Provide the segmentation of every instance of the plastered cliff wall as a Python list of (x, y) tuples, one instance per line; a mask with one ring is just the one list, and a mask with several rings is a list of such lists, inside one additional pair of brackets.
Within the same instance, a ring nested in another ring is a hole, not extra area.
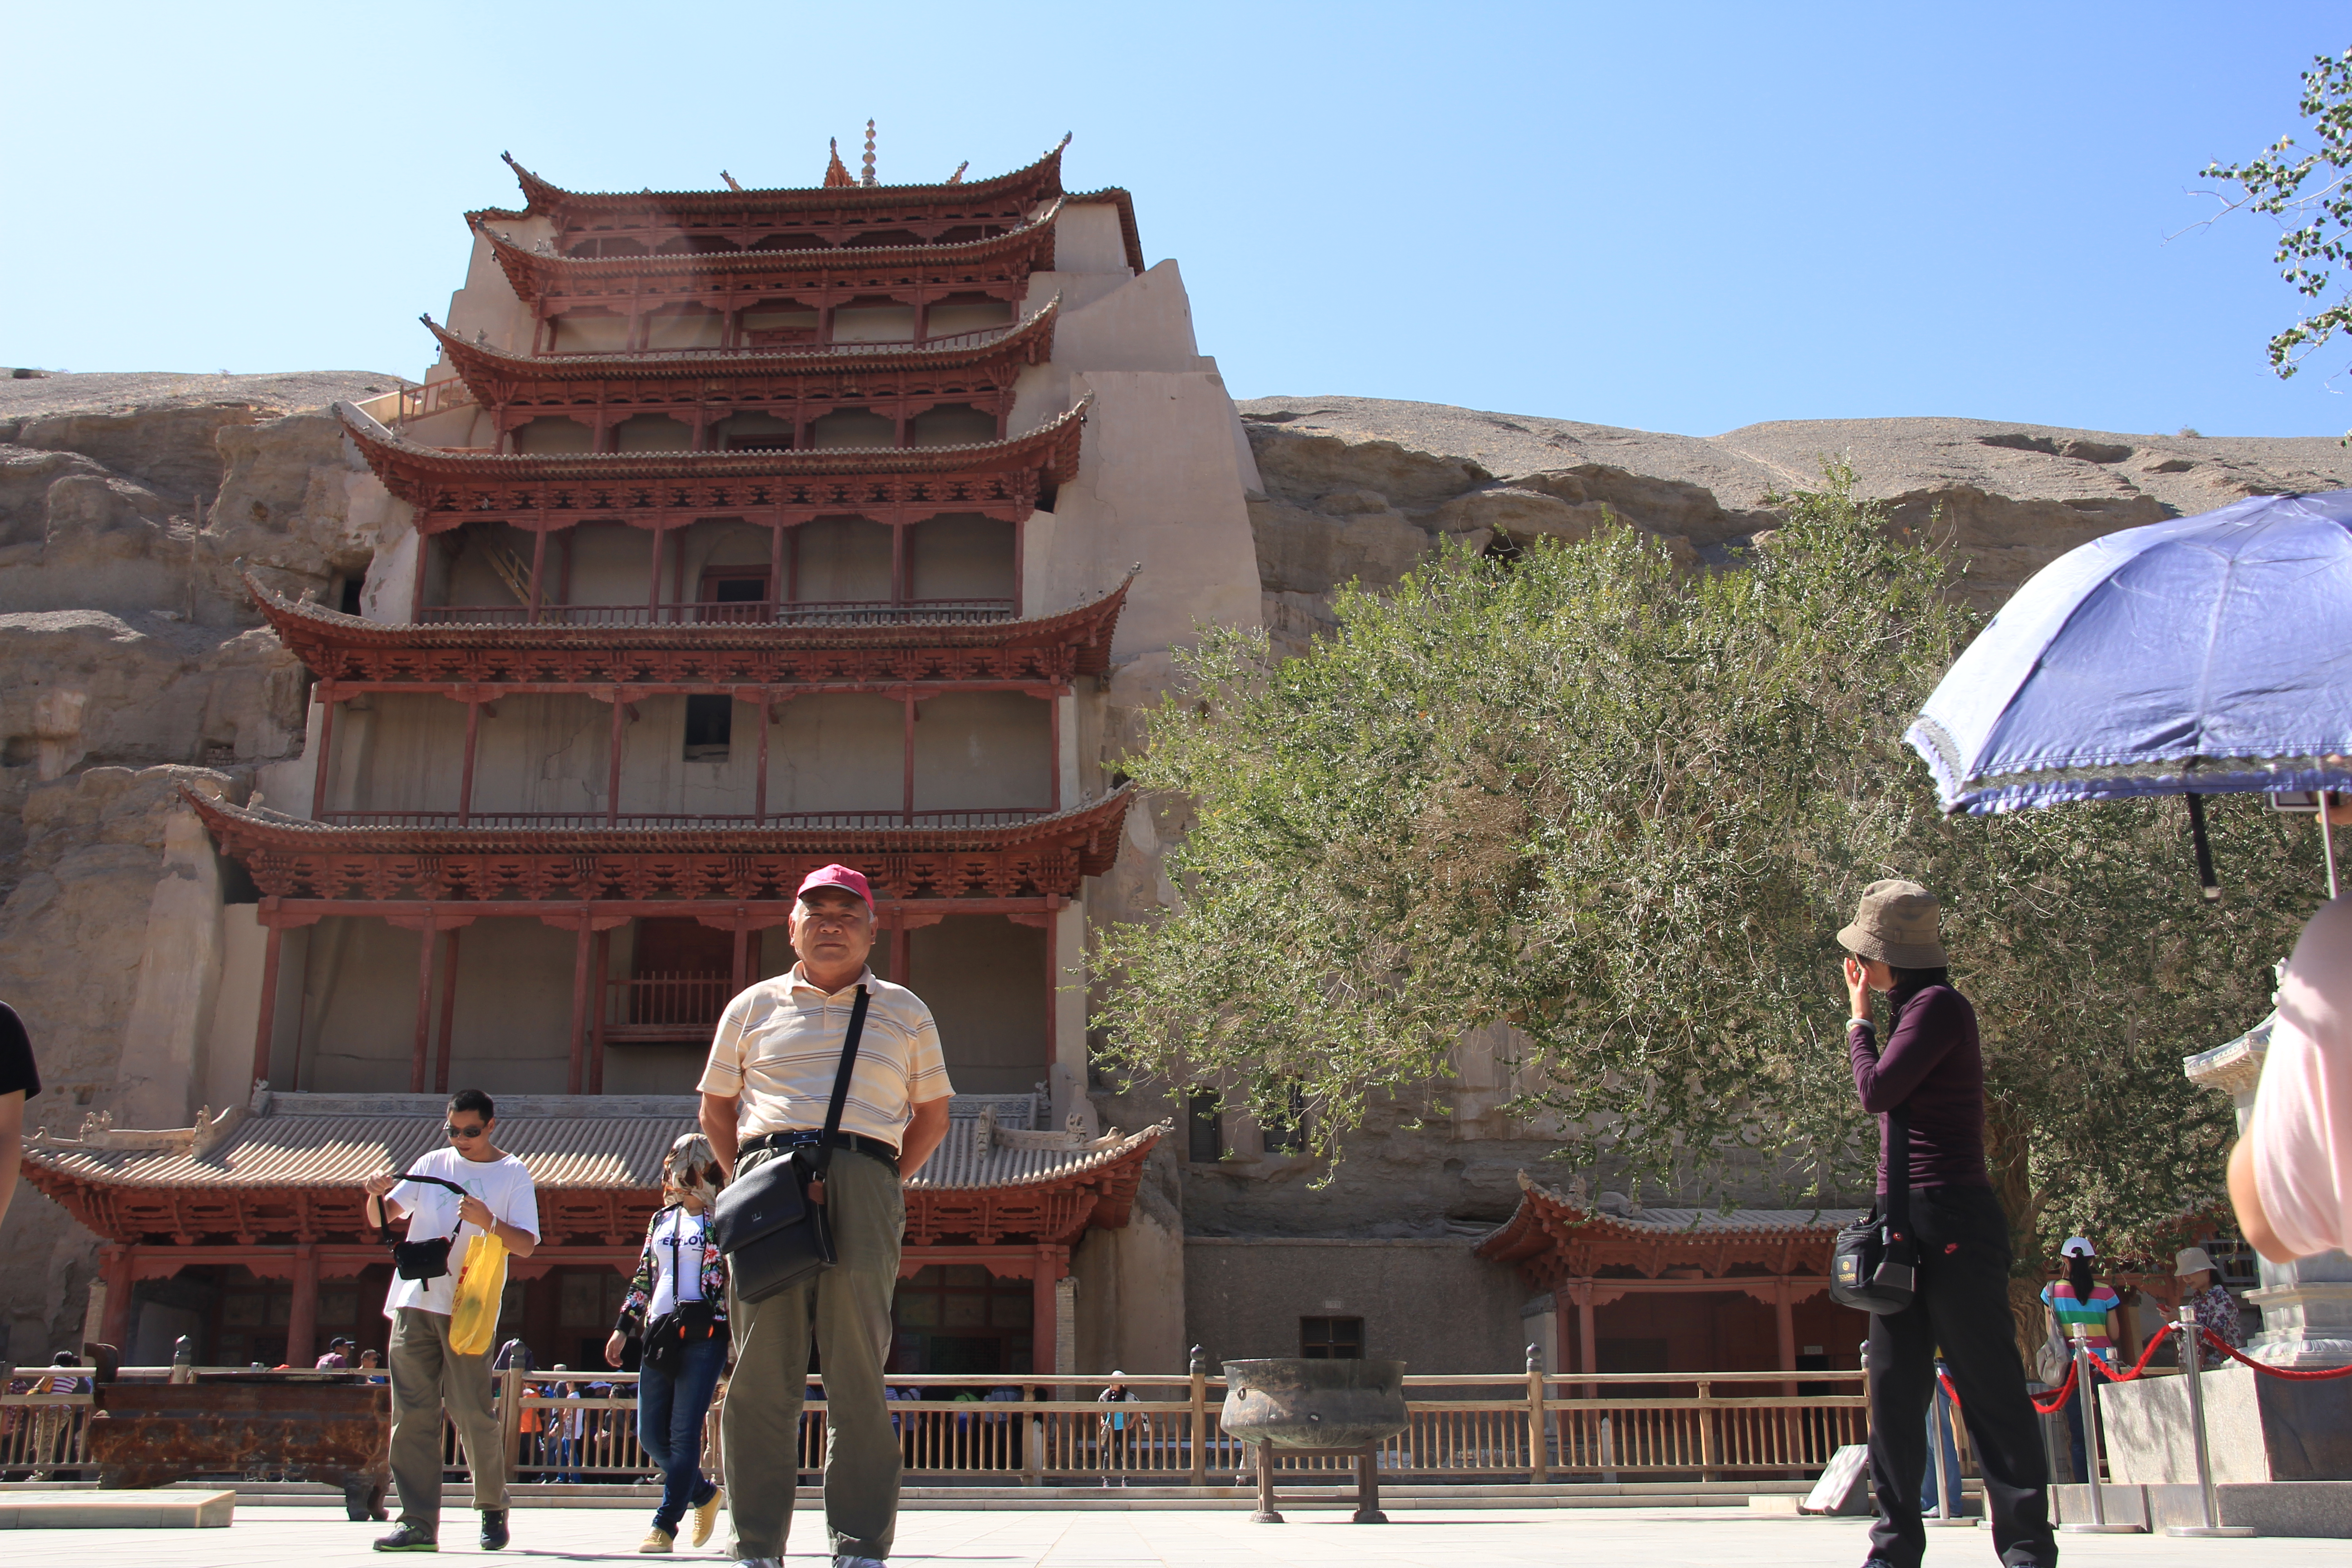
[[(47, 1088), (28, 1110), (27, 1126), (74, 1126), (87, 1114), (110, 1114), (121, 1126), (187, 1125), (218, 958), (222, 869), (179, 790), (246, 799), (259, 769), (301, 752), (308, 679), (260, 621), (237, 582), (238, 563), (288, 592), (327, 592), (341, 574), (363, 571), (391, 503), (319, 410), (331, 397), (368, 395), (397, 384), (390, 376), (327, 373), (284, 376), (84, 375), (0, 381), (0, 994), (26, 1016)], [(95, 1251), (89, 1236), (39, 1194), (22, 1186), (0, 1232), (0, 1321), (16, 1360), (77, 1344)]]

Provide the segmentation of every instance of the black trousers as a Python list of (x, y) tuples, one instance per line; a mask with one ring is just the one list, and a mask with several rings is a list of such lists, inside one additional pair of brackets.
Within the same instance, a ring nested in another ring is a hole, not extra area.
[(2057, 1557), (2049, 1515), (2047, 1463), (2016, 1343), (2009, 1299), (2010, 1247), (2005, 1215), (1990, 1189), (1946, 1186), (1912, 1190), (1910, 1218), (1919, 1254), (1916, 1300), (1905, 1312), (1871, 1318), (1867, 1363), (1871, 1419), (1869, 1456), (1878, 1513), (1870, 1532), (1872, 1559), (1897, 1568), (1919, 1568), (1926, 1546), (1919, 1500), (1927, 1456), (1926, 1425), (1938, 1347), (1948, 1364), (1983, 1479), (1996, 1552), (2006, 1564), (2050, 1568)]

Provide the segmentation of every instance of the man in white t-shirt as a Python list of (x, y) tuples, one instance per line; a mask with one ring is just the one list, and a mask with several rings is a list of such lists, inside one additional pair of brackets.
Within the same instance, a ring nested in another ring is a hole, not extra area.
[(899, 1495), (901, 1448), (887, 1415), (884, 1379), (904, 1229), (902, 1178), (916, 1174), (947, 1133), (951, 1090), (932, 1013), (909, 989), (876, 978), (866, 965), (877, 924), (866, 877), (849, 867), (830, 864), (809, 874), (799, 889), (789, 931), (801, 963), (735, 996), (721, 1017), (701, 1082), (701, 1127), (730, 1178), (820, 1141), (860, 988), (867, 994), (863, 1028), (826, 1173), (811, 1194), (825, 1205), (838, 1260), (834, 1268), (757, 1302), (730, 1300), (736, 1363), (721, 1416), (725, 1487), (740, 1568), (780, 1568), (792, 1513), (812, 1336), (822, 1363), (828, 1421), (824, 1489), (834, 1568), (871, 1568), (890, 1554)]
[(488, 1347), (472, 1356), (456, 1352), (449, 1342), (457, 1272), (472, 1236), (494, 1234), (515, 1257), (530, 1257), (540, 1239), (534, 1183), (523, 1163), (494, 1146), (495, 1108), (489, 1095), (467, 1089), (448, 1101), (446, 1133), (453, 1147), (435, 1151), (412, 1163), (406, 1174), (454, 1184), (462, 1191), (386, 1173), (363, 1183), (372, 1207), (379, 1201), (389, 1217), (406, 1219), (410, 1243), (452, 1237), (448, 1272), (430, 1279), (394, 1279), (384, 1309), (392, 1326), (388, 1356), (394, 1418), (390, 1462), (403, 1510), (396, 1530), (373, 1544), (381, 1552), (436, 1552), (443, 1468), (443, 1409), (458, 1429), (481, 1517), (480, 1545), (494, 1552), (507, 1545), (506, 1460), (492, 1403)]

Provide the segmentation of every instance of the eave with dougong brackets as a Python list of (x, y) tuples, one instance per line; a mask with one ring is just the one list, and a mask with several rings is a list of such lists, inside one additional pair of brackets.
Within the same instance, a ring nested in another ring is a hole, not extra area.
[(272, 594), (247, 577), (247, 591), (279, 637), (313, 673), (338, 691), (440, 689), (496, 684), (524, 692), (602, 691), (618, 686), (625, 701), (647, 687), (673, 690), (876, 689), (920, 683), (1066, 687), (1073, 679), (1107, 672), (1118, 621), (1134, 576), (1132, 573), (1107, 595), (1055, 616), (960, 625), (928, 625), (912, 613), (904, 623), (856, 626), (756, 621), (735, 617), (707, 623), (608, 626), (533, 624), (382, 624)]
[(950, 447), (541, 456), (450, 452), (406, 441), (346, 402), (333, 406), (365, 460), (394, 495), (414, 506), (420, 531), (434, 534), (477, 521), (501, 521), (532, 531), (560, 531), (585, 521), (619, 521), (652, 530), (672, 521), (736, 513), (783, 527), (824, 516), (854, 514), (887, 521), (910, 521), (950, 512), (974, 512), (1016, 521), (1036, 508), (1045, 486), (1066, 483), (1077, 471), (1087, 398), (1067, 412), (1024, 436), (990, 443)]
[[(343, 1278), (384, 1258), (366, 1221), (360, 1181), (381, 1171), (401, 1169), (440, 1143), (437, 1095), (274, 1093), (262, 1091), (254, 1110), (240, 1106), (194, 1130), (30, 1137), (25, 1159), (26, 1179), (97, 1234), (119, 1245), (163, 1248), (137, 1277), (166, 1276), (189, 1262), (210, 1260), (186, 1249), (304, 1246), (341, 1249), (323, 1272)], [(946, 1142), (906, 1188), (908, 1245), (1071, 1246), (1088, 1229), (1126, 1225), (1144, 1164), (1168, 1125), (1100, 1135), (1001, 1129), (988, 1114), (952, 1114)], [(545, 1249), (616, 1249), (629, 1263), (659, 1202), (660, 1160), (675, 1138), (696, 1128), (692, 1099), (654, 1096), (500, 1096), (499, 1143), (532, 1171)]]
[(819, 243), (840, 246), (858, 234), (883, 227), (944, 233), (974, 223), (1004, 222), (1063, 195), (1060, 163), (1071, 138), (1067, 137), (1032, 164), (989, 179), (924, 184), (614, 193), (572, 192), (538, 175), (507, 153), (500, 154), (519, 182), (526, 205), (522, 210), (488, 209), (467, 215), (473, 220), (542, 217), (551, 220), (568, 245), (593, 234), (639, 239), (650, 251), (673, 236), (709, 236), (746, 248), (782, 229), (807, 233)]
[(266, 899), (332, 904), (407, 902), (462, 906), (480, 913), (562, 911), (597, 903), (765, 903), (787, 910), (806, 873), (835, 860), (856, 866), (872, 879), (878, 898), (891, 900), (1066, 899), (1112, 866), (1131, 791), (1124, 787), (1105, 798), (1058, 813), (980, 826), (761, 827), (747, 825), (554, 828), (334, 826), (184, 794), (223, 851), (245, 867)]
[(517, 296), (543, 315), (588, 307), (642, 310), (691, 302), (721, 310), (737, 310), (779, 292), (817, 300), (882, 293), (909, 300), (972, 291), (1016, 300), (1033, 273), (1055, 269), (1055, 224), (1064, 204), (1056, 200), (1030, 220), (1003, 234), (956, 244), (886, 246), (782, 250), (720, 250), (582, 258), (526, 248), (486, 221), (477, 226)]
[(1538, 1182), (1522, 1171), (1520, 1204), (1511, 1218), (1475, 1246), (1477, 1257), (1516, 1267), (1528, 1288), (1603, 1303), (1627, 1294), (1657, 1289), (1746, 1290), (1767, 1299), (1799, 1284), (1809, 1293), (1824, 1288), (1835, 1232), (1860, 1210), (1610, 1210)]

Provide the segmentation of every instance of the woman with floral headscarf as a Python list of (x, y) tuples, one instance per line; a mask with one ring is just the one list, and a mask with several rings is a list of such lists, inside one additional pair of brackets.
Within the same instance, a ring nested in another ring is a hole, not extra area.
[(687, 1511), (695, 1514), (694, 1547), (702, 1547), (712, 1534), (722, 1492), (700, 1469), (703, 1426), (728, 1353), (727, 1265), (709, 1228), (709, 1213), (722, 1174), (707, 1137), (698, 1132), (679, 1136), (664, 1160), (664, 1207), (650, 1220), (639, 1264), (604, 1351), (609, 1365), (620, 1367), (628, 1338), (644, 1340), (637, 1407), (639, 1442), (664, 1475), (664, 1489), (651, 1531), (638, 1548), (645, 1553), (669, 1552)]

